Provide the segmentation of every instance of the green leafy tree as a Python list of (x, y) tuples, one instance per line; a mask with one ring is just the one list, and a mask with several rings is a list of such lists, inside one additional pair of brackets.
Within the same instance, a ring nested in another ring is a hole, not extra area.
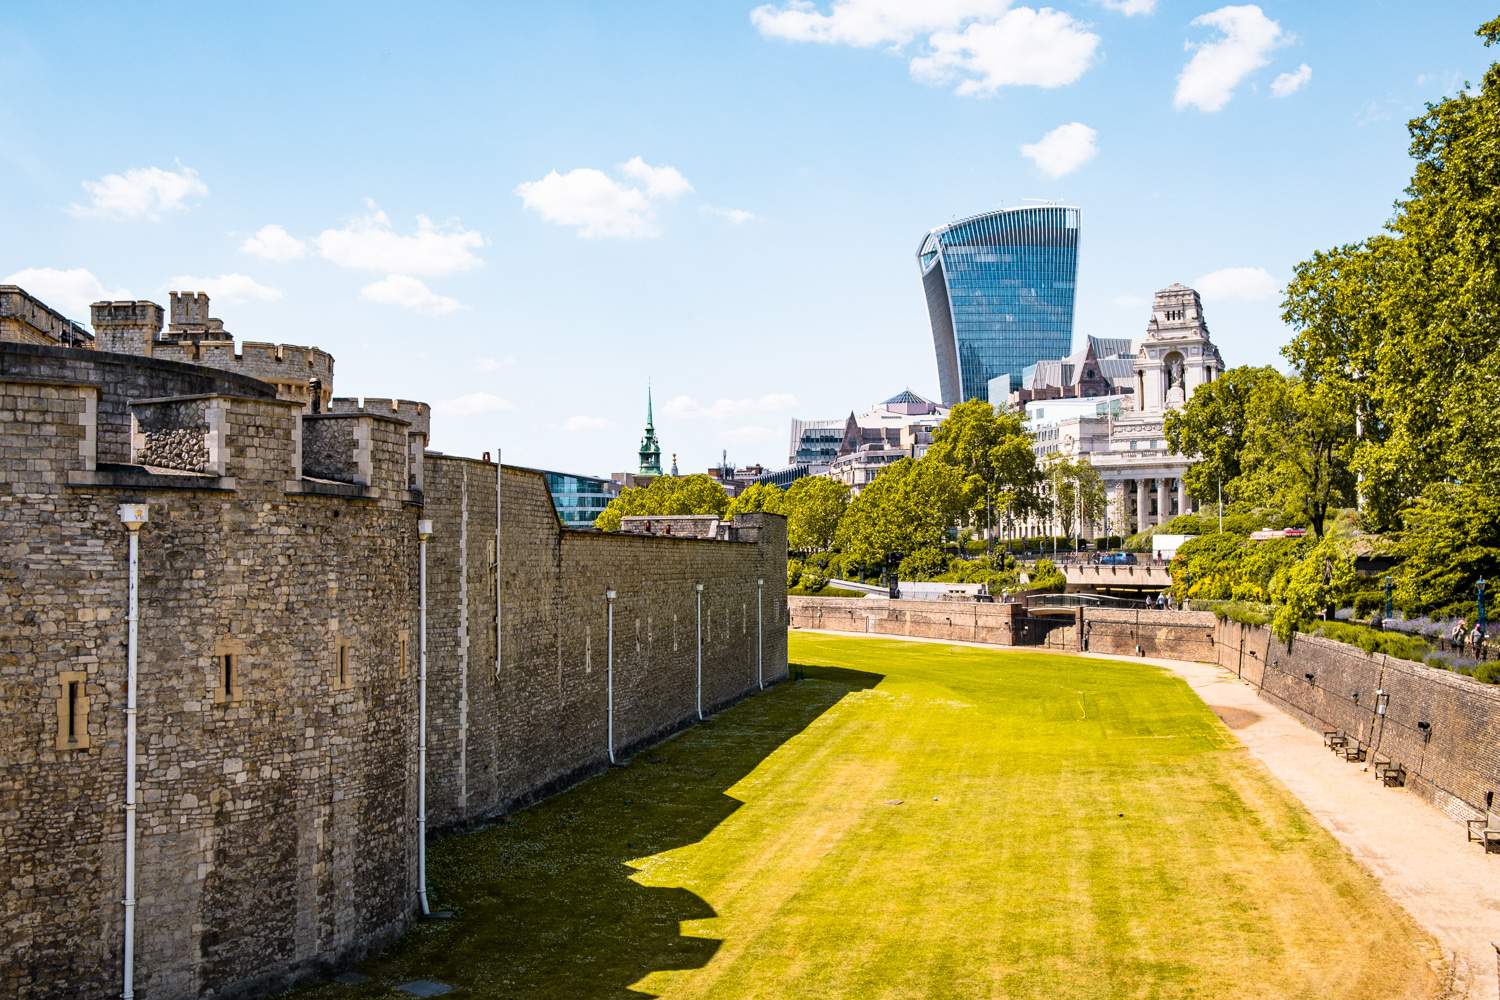
[(1216, 502), (1221, 484), (1228, 490), (1242, 472), (1241, 459), (1249, 440), (1251, 398), (1259, 386), (1282, 378), (1273, 368), (1241, 366), (1226, 371), (1218, 378), (1197, 388), (1182, 409), (1168, 413), (1165, 420), (1165, 437), (1173, 452), (1198, 458), (1183, 476), (1189, 495), (1205, 503)]
[(1272, 631), (1285, 640), (1321, 613), (1329, 615), (1353, 593), (1356, 583), (1353, 557), (1344, 539), (1336, 536), (1329, 536), (1311, 548), (1302, 558), (1278, 573), (1272, 584), (1272, 596), (1277, 606), (1272, 618)]
[(1309, 526), (1317, 537), (1322, 537), (1330, 511), (1353, 503), (1355, 480), (1348, 468), (1354, 440), (1353, 416), (1347, 401), (1331, 386), (1275, 376), (1262, 379), (1251, 394), (1247, 406), (1247, 431), (1241, 460), (1242, 474), (1232, 482), (1233, 497), (1256, 506), (1276, 507)]
[[(1105, 511), (1106, 495), (1102, 477), (1085, 458), (1076, 459), (1056, 458), (1048, 464), (1046, 473), (1049, 490), (1048, 502), (1059, 523), (1063, 535), (1071, 536), (1086, 523), (1095, 523), (1103, 517)], [(1081, 516), (1082, 523), (1076, 523)]]
[(993, 528), (1001, 518), (1011, 524), (1037, 505), (1041, 479), (1029, 437), (1019, 414), (997, 411), (988, 403), (975, 399), (958, 404), (933, 434), (933, 443), (924, 458), (947, 465), (961, 473), (965, 511), (986, 528)]
[(919, 549), (940, 547), (948, 530), (967, 505), (962, 473), (942, 462), (904, 458), (883, 469), (852, 501), (838, 528), (837, 543), (847, 559), (868, 567), (883, 567)]
[[(1368, 523), (1384, 531), (1400, 526), (1402, 509), (1417, 501), (1431, 484), (1457, 479), (1495, 489), (1500, 483), (1500, 353), (1500, 108), (1500, 65), (1491, 65), (1479, 86), (1427, 106), (1425, 113), (1409, 123), (1413, 175), (1383, 234), (1317, 255), (1298, 267), (1284, 303), (1284, 317), (1298, 332), (1285, 352), (1305, 380), (1330, 385), (1359, 420), (1359, 442), (1350, 460), (1359, 477)], [(1484, 24), (1477, 32), (1488, 47), (1500, 38), (1499, 19)]]
[(786, 514), (786, 493), (774, 484), (754, 483), (730, 500), (724, 515), (726, 521), (738, 514), (762, 513)]
[(596, 517), (595, 527), (604, 531), (618, 531), (625, 516), (710, 515), (722, 516), (730, 503), (723, 486), (705, 474), (696, 474), (684, 477), (658, 477), (646, 486), (626, 488)]
[(1497, 581), (1496, 592), (1500, 593), (1500, 497), (1488, 488), (1470, 484), (1433, 483), (1404, 513), (1405, 529), (1397, 544), (1397, 554), (1403, 558), (1397, 578), (1396, 599), (1408, 612), (1469, 612), (1474, 603), (1474, 584), (1481, 577)]
[(920, 581), (935, 579), (948, 571), (951, 558), (939, 548), (929, 548), (917, 549), (902, 560), (898, 572), (901, 580)]
[(821, 551), (833, 546), (839, 523), (850, 503), (850, 490), (846, 484), (821, 476), (809, 476), (794, 481), (785, 492), (783, 507), (788, 520), (788, 544), (792, 550), (802, 552)]

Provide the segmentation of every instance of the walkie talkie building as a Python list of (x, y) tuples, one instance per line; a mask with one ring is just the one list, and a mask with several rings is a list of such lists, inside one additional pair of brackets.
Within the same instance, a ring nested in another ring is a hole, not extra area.
[(989, 379), (1009, 374), (1012, 386), (1020, 385), (1022, 370), (1038, 361), (1068, 354), (1072, 344), (1080, 212), (1076, 207), (1038, 206), (993, 211), (964, 219), (930, 231), (921, 241), (918, 257), (934, 341), (943, 406), (951, 406), (968, 399), (988, 400)]

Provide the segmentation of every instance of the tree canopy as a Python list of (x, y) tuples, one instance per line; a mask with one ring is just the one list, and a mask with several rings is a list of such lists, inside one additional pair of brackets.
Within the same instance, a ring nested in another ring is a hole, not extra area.
[(802, 552), (826, 550), (833, 545), (839, 523), (849, 505), (850, 491), (848, 485), (823, 476), (808, 476), (793, 482), (785, 493), (784, 506), (788, 521), (788, 544), (792, 550)]
[(608, 504), (595, 520), (595, 527), (605, 531), (618, 531), (625, 516), (652, 516), (710, 514), (722, 517), (729, 504), (729, 499), (722, 485), (707, 475), (702, 473), (681, 477), (662, 476), (651, 481), (647, 486), (626, 488)]

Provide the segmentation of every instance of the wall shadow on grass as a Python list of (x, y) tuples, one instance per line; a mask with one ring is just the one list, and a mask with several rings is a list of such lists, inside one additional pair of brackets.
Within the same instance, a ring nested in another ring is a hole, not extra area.
[(420, 924), (386, 954), (360, 967), (372, 980), (360, 986), (321, 985), (299, 997), (399, 997), (389, 987), (414, 978), (437, 979), (463, 988), (463, 997), (502, 997), (520, 1000), (637, 1000), (650, 995), (630, 988), (649, 972), (702, 968), (718, 950), (719, 940), (683, 935), (681, 923), (718, 915), (706, 901), (686, 889), (645, 887), (632, 880), (635, 861), (701, 841), (742, 805), (725, 792), (852, 691), (875, 687), (884, 675), (846, 669), (806, 666), (806, 680), (786, 683), (743, 701), (665, 743), (640, 751), (629, 763), (485, 829), (437, 840), (430, 850), (430, 878), (437, 905), (456, 910), (455, 920)]

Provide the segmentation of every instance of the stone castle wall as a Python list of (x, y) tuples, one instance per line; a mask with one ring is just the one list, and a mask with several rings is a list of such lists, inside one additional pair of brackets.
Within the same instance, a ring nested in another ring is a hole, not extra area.
[[(412, 428), (388, 415), (305, 416), (298, 402), (232, 392), (234, 377), (138, 357), (26, 347), (0, 357), (0, 620), (0, 761), (0, 837), (16, 870), (0, 880), (0, 996), (88, 998), (119, 995), (122, 952), (124, 733), (128, 540), (116, 509), (123, 500), (149, 504), (150, 520), (140, 531), (140, 605), (136, 995), (145, 997), (258, 996), (358, 955), (402, 930), (415, 912), (419, 518), (429, 518), (429, 802), (434, 829), (496, 814), (607, 764), (607, 588), (615, 588), (615, 745), (619, 753), (696, 718), (690, 619), (692, 582), (705, 583), (704, 702), (713, 707), (756, 689), (756, 580), (761, 579), (763, 678), (785, 677), (785, 521), (761, 514), (739, 519), (734, 542), (706, 542), (563, 532), (540, 474), (507, 468), (500, 502), (501, 668), (495, 666), (496, 465), (432, 454), (426, 492), (410, 490)], [(318, 426), (320, 463), (367, 481), (304, 479), (306, 432)], [(12, 357), (49, 378), (12, 374)], [(160, 398), (168, 387), (202, 392)]]

